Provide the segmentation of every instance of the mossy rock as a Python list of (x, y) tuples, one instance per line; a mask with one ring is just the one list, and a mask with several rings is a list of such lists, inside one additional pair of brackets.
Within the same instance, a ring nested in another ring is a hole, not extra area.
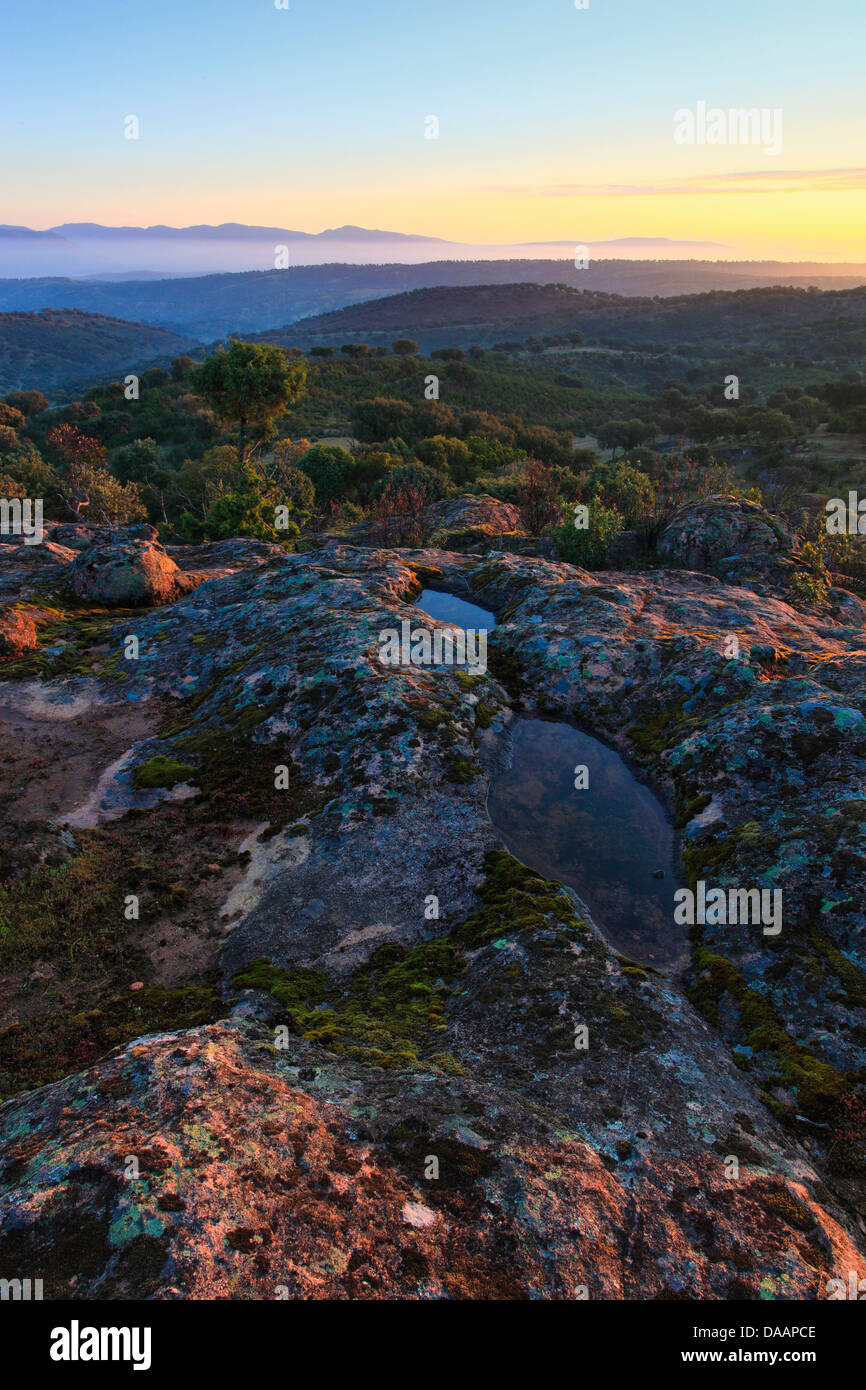
[(132, 777), (132, 785), (137, 789), (171, 789), (178, 783), (187, 781), (195, 775), (196, 768), (163, 755), (157, 755), (136, 767)]

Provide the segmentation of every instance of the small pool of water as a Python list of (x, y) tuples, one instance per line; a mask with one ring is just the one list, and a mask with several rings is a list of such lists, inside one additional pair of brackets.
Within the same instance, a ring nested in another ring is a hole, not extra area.
[(496, 623), (495, 615), (491, 612), (446, 592), (424, 589), (418, 598), (414, 600), (414, 604), (434, 620), (445, 623), (450, 623), (466, 629), (479, 631), (492, 629)]
[[(488, 799), (489, 817), (508, 850), (529, 867), (572, 888), (588, 908), (596, 925), (617, 951), (647, 965), (663, 968), (679, 963), (687, 952), (685, 928), (674, 924), (674, 892), (677, 886), (674, 834), (663, 807), (650, 789), (637, 780), (618, 753), (589, 735), (563, 723), (536, 719), (520, 719), (512, 726), (513, 760), (511, 768), (491, 782)], [(577, 790), (575, 768), (583, 766), (588, 769), (588, 787)]]

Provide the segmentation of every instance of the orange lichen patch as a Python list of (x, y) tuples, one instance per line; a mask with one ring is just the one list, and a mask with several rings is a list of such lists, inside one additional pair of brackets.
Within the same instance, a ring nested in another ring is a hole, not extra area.
[(19, 1266), (46, 1277), (46, 1296), (237, 1298), (635, 1298), (818, 1297), (831, 1276), (866, 1275), (866, 1266), (844, 1231), (801, 1186), (761, 1174), (726, 1181), (713, 1155), (655, 1166), (644, 1159), (625, 1184), (609, 1157), (577, 1137), (503, 1145), (468, 1166), (458, 1184), (424, 1182), (383, 1143), (357, 1135), (357, 1120), (344, 1105), (304, 1093), (263, 1032), (221, 1022), (195, 1031), (140, 1040), (85, 1073), (6, 1106), (5, 1222), (0, 1255), (12, 1278)]

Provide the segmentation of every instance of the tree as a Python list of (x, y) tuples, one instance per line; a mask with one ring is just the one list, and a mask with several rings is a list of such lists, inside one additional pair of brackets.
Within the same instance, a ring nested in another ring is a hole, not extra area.
[(290, 359), (277, 345), (265, 343), (248, 343), (234, 339), (228, 349), (223, 348), (208, 357), (194, 375), (196, 389), (212, 407), (219, 418), (229, 425), (238, 422), (238, 461), (243, 463), (248, 429), (263, 438), (270, 430), (276, 418), (298, 399), (306, 382), (306, 363), (299, 359)]
[(406, 438), (412, 431), (413, 409), (409, 402), (385, 397), (376, 397), (357, 402), (352, 409), (351, 418), (353, 434), (362, 442), (371, 443), (399, 436)]
[(175, 381), (181, 381), (188, 374), (195, 369), (195, 362), (189, 355), (181, 355), (171, 361), (171, 378)]
[(0, 402), (0, 426), (8, 427), (17, 431), (23, 428), (25, 424), (25, 418), (22, 412), (9, 404)]
[(557, 482), (550, 468), (538, 459), (530, 458), (517, 491), (517, 497), (522, 523), (531, 536), (539, 536), (546, 526), (559, 519), (560, 513)]
[(84, 434), (73, 425), (66, 423), (52, 430), (45, 443), (62, 459), (60, 497), (77, 521), (83, 521), (82, 511), (87, 508), (87, 521), (99, 520), (106, 524), (129, 524), (146, 520), (147, 512), (134, 482), (123, 484), (107, 470), (105, 448), (96, 440)]
[(395, 341), (392, 345), (393, 351), (395, 355), (404, 357), (415, 355), (419, 352), (419, 344), (410, 338), (402, 338)]
[(587, 489), (589, 494), (610, 504), (620, 515), (625, 525), (631, 527), (651, 513), (655, 504), (655, 489), (649, 476), (629, 463), (621, 460), (616, 465), (598, 464), (592, 469), (587, 480)]
[(424, 498), (424, 505), (441, 499), (454, 491), (447, 477), (437, 470), (416, 462), (412, 462), (389, 470), (385, 480), (374, 487), (373, 493), (376, 500), (388, 492), (395, 496), (400, 492), (412, 497), (419, 495)]
[(473, 459), (468, 443), (458, 438), (437, 435), (418, 442), (415, 447), (417, 457), (423, 464), (449, 474), (455, 482), (461, 483), (469, 479), (473, 471)]
[(320, 508), (324, 508), (330, 501), (343, 493), (347, 479), (353, 464), (352, 456), (340, 446), (321, 443), (315, 445), (299, 460), (298, 467), (311, 481), (315, 489), (316, 501)]
[(171, 505), (198, 521), (204, 521), (210, 508), (218, 498), (236, 489), (241, 476), (235, 448), (228, 445), (217, 445), (208, 449), (200, 459), (187, 459), (171, 479)]
[(424, 535), (424, 516), (428, 499), (422, 487), (405, 483), (401, 486), (388, 485), (379, 495), (372, 505), (372, 515), (378, 531), (381, 544), (402, 547), (421, 545)]
[(30, 417), (48, 409), (49, 403), (43, 393), (37, 390), (23, 390), (9, 393), (3, 398), (6, 404), (21, 412), (23, 416)]
[[(309, 510), (304, 508), (303, 499), (312, 502), (312, 486), (307, 478), (297, 470), (286, 470), (297, 475), (295, 486), (285, 486), (278, 492), (269, 487), (267, 479), (257, 466), (247, 463), (241, 469), (234, 488), (212, 503), (202, 524), (192, 527), (187, 524), (187, 531), (198, 531), (213, 540), (242, 536), (286, 543), (294, 540), (300, 535), (300, 526), (309, 516)], [(277, 526), (277, 507), (285, 508), (285, 515)]]

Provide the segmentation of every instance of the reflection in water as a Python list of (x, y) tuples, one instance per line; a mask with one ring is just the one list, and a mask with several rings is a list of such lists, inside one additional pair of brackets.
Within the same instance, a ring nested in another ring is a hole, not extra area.
[(496, 622), (494, 614), (476, 605), (444, 592), (424, 589), (413, 604), (438, 622), (449, 623), (468, 629), (479, 630), (488, 630), (494, 627)]
[[(687, 951), (684, 929), (674, 924), (674, 837), (664, 811), (654, 794), (634, 777), (618, 754), (592, 737), (563, 723), (522, 718), (513, 725), (513, 762), (511, 768), (492, 782), (488, 802), (489, 816), (509, 851), (530, 867), (573, 888), (591, 912), (594, 921), (616, 950), (645, 964), (664, 967), (679, 961)], [(575, 768), (582, 765), (588, 769), (588, 787), (575, 788)]]

